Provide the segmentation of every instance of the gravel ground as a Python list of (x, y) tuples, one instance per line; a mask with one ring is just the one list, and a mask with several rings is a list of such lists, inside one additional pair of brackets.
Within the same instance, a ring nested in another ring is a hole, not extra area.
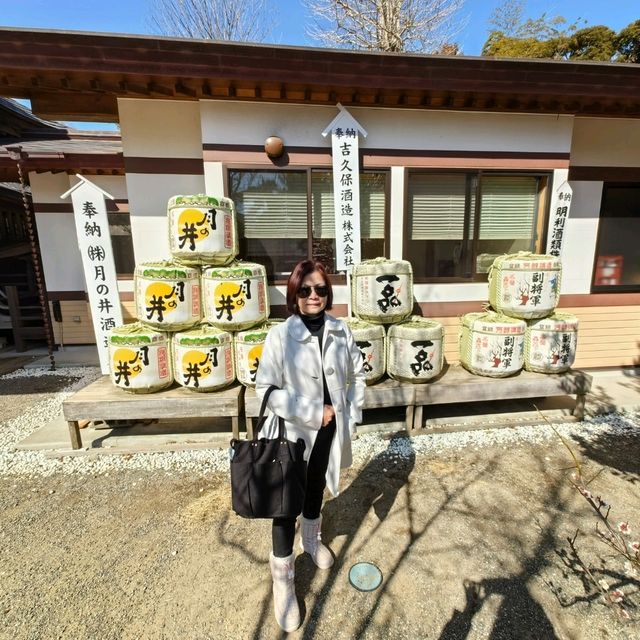
[[(588, 639), (640, 637), (639, 622), (623, 623), (584, 580), (584, 574), (562, 561), (568, 538), (579, 529), (578, 550), (596, 576), (626, 594), (622, 603), (634, 620), (640, 618), (639, 579), (598, 540), (588, 505), (567, 482), (569, 455), (552, 429), (544, 425), (412, 437), (363, 435), (354, 444), (354, 466), (343, 473), (340, 496), (324, 504), (324, 536), (337, 558), (331, 572), (316, 571), (304, 554), (296, 562), (298, 596), (304, 608), (305, 622), (294, 638), (405, 638), (478, 639), (547, 638)], [(40, 452), (15, 451), (15, 444), (55, 415), (63, 398), (99, 375), (98, 369), (80, 368), (54, 372), (43, 369), (22, 370), (0, 377), (0, 494), (2, 559), (0, 565), (0, 638), (270, 638), (279, 636), (272, 618), (267, 558), (270, 542), (268, 522), (242, 520), (230, 512), (226, 450), (49, 459)], [(590, 488), (612, 503), (612, 519), (631, 523), (631, 542), (640, 532), (640, 413), (630, 412), (595, 417), (579, 424), (555, 425), (581, 455), (589, 476), (598, 473)], [(360, 560), (374, 561), (385, 575), (381, 588), (370, 594), (356, 592), (347, 582), (348, 567)]]

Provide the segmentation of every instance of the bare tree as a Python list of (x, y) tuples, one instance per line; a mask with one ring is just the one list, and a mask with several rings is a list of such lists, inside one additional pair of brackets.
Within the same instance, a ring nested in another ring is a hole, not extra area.
[(268, 0), (150, 0), (150, 21), (152, 29), (158, 34), (191, 38), (218, 40), (262, 42), (269, 36), (273, 28), (273, 11)]
[(465, 0), (302, 0), (313, 16), (314, 24), (307, 31), (308, 35), (326, 45), (366, 50), (438, 52), (451, 51), (452, 41), (463, 25), (456, 23), (456, 15)]

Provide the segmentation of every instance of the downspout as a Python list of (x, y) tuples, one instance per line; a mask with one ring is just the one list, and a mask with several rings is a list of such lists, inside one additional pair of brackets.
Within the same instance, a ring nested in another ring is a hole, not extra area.
[(49, 311), (47, 294), (45, 286), (40, 255), (36, 239), (35, 218), (27, 193), (26, 184), (22, 167), (22, 161), (27, 157), (20, 145), (5, 147), (11, 159), (16, 161), (20, 183), (27, 230), (30, 246), (43, 322), (47, 339), (48, 356), (51, 364), (50, 370), (55, 372), (54, 346), (52, 329)]

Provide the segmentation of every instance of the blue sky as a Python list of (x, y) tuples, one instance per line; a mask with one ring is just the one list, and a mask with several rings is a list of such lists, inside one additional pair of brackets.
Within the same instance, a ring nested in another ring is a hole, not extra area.
[[(56, 0), (0, 0), (0, 26), (144, 34), (150, 33), (147, 15), (151, 0)], [(526, 0), (527, 17), (538, 18), (544, 11), (549, 15), (563, 15), (570, 23), (582, 18), (589, 25), (604, 24), (617, 31), (640, 17), (640, 2), (636, 0)], [(466, 26), (458, 35), (457, 41), (466, 55), (479, 55), (488, 33), (488, 20), (494, 8), (503, 4), (503, 0), (467, 0), (460, 14)], [(306, 11), (300, 0), (271, 0), (277, 8), (275, 15), (276, 25), (271, 41), (278, 44), (318, 46), (305, 35)]]
[[(151, 0), (40, 0), (0, 0), (0, 25), (7, 27), (28, 27), (145, 34), (150, 32), (146, 18)], [(528, 0), (526, 4), (528, 16), (537, 17), (544, 12), (553, 15), (562, 15), (571, 21), (581, 18), (586, 19), (589, 25), (605, 24), (617, 30), (640, 18), (640, 3), (636, 0)], [(467, 27), (460, 33), (459, 40), (465, 55), (478, 55), (487, 35), (488, 26), (487, 21), (494, 8), (502, 4), (502, 0), (467, 0), (461, 13), (467, 17)], [(301, 0), (271, 0), (277, 8), (276, 17), (278, 24), (272, 38), (275, 43), (297, 45), (314, 45), (304, 34), (306, 13)]]

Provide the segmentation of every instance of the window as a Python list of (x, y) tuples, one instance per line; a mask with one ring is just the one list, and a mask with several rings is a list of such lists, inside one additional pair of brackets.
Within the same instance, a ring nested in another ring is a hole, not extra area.
[(486, 280), (486, 274), (496, 256), (519, 251), (541, 251), (541, 229), (546, 203), (547, 176), (486, 173), (480, 172), (436, 173), (410, 172), (408, 177), (407, 230), (405, 246), (405, 258), (412, 262), (415, 277), (419, 279)]
[(114, 258), (115, 268), (117, 276), (132, 278), (135, 270), (135, 262), (131, 230), (130, 217), (129, 213), (107, 213), (108, 221)]
[(603, 193), (598, 231), (597, 250), (593, 278), (593, 291), (640, 291), (640, 261), (637, 241), (640, 237), (640, 184), (623, 184), (605, 183)]
[[(310, 258), (321, 260), (330, 273), (335, 273), (335, 225), (332, 174), (329, 170), (307, 170), (297, 171), (253, 170), (229, 170), (229, 197), (234, 201), (238, 217), (238, 228), (240, 243), (240, 255), (243, 259), (264, 264), (271, 279), (281, 279), (287, 276), (299, 260)], [(387, 174), (380, 172), (365, 172), (360, 175), (361, 221), (361, 254), (363, 260), (385, 255), (384, 235), (387, 195)]]

